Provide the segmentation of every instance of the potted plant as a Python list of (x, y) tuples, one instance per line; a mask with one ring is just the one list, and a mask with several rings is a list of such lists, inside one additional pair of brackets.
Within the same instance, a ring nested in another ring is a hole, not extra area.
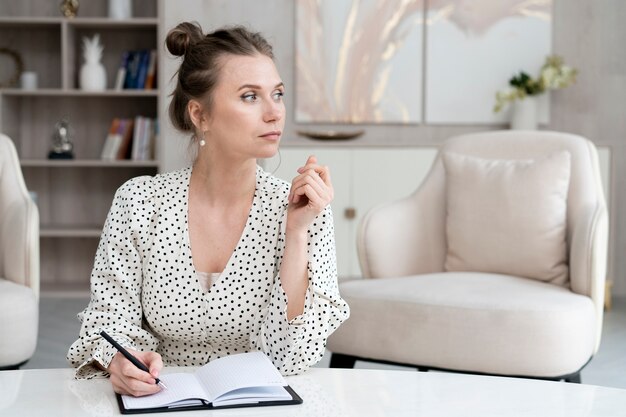
[(564, 64), (563, 60), (560, 56), (552, 55), (547, 57), (538, 77), (533, 78), (523, 71), (518, 74), (513, 76), (509, 81), (510, 89), (496, 92), (496, 103), (494, 107), (494, 112), (500, 112), (508, 103), (512, 103), (514, 107), (511, 122), (511, 129), (537, 129), (537, 111), (536, 96), (537, 96), (549, 90), (555, 90), (564, 88), (572, 84), (576, 81), (577, 70)]

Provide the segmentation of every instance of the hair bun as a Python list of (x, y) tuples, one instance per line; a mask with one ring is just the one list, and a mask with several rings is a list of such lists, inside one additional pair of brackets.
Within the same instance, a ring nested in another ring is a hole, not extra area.
[(197, 22), (184, 22), (179, 24), (174, 28), (168, 32), (166, 39), (166, 45), (170, 53), (175, 56), (184, 56), (187, 52), (190, 46), (196, 43), (202, 39), (204, 35), (200, 26)]

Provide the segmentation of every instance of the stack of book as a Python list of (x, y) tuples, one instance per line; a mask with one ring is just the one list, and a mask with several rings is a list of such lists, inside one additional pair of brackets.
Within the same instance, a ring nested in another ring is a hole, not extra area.
[(135, 51), (127, 51), (123, 52), (120, 65), (117, 74), (114, 88), (117, 90), (128, 89), (154, 89), (156, 85), (157, 55), (157, 50), (139, 50)]
[(158, 124), (156, 119), (140, 116), (133, 118), (114, 118), (110, 126), (101, 154), (101, 159), (106, 160), (128, 160), (145, 161), (154, 159), (154, 146), (158, 132)]

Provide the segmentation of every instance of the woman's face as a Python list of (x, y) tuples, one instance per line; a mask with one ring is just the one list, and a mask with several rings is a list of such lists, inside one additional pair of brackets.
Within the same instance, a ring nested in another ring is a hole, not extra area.
[(207, 129), (206, 140), (211, 148), (217, 148), (220, 155), (228, 154), (235, 158), (267, 158), (276, 154), (285, 123), (285, 107), (283, 102), (284, 86), (272, 59), (264, 55), (258, 54), (253, 56), (226, 55), (220, 59), (221, 67), (216, 87), (213, 92), (210, 113), (207, 117)]

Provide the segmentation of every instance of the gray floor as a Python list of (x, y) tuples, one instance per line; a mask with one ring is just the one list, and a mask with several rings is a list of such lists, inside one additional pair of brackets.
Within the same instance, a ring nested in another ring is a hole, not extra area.
[[(40, 309), (40, 331), (37, 349), (34, 356), (22, 369), (51, 368), (60, 368), (68, 366), (65, 360), (65, 355), (70, 344), (76, 339), (79, 329), (79, 324), (75, 315), (86, 306), (88, 300), (84, 298), (70, 298), (48, 297), (44, 296), (41, 300)], [(583, 371), (582, 378), (585, 384), (599, 385), (626, 389), (626, 298), (614, 300), (613, 309), (605, 314), (602, 342), (598, 353)], [(398, 367), (362, 362), (357, 362), (357, 368), (403, 369), (407, 368)], [(329, 362), (328, 353), (317, 366), (327, 367)]]

